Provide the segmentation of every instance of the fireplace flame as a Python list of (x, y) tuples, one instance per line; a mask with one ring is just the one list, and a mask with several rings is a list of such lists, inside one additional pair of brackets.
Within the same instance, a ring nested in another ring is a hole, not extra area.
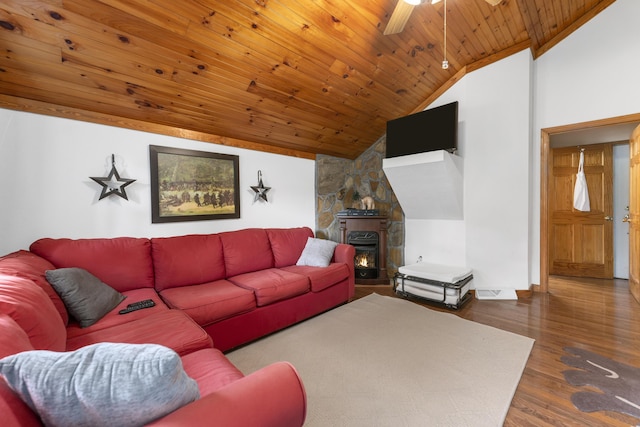
[(360, 253), (362, 254), (357, 254), (354, 260), (355, 262), (355, 267), (358, 268), (375, 268), (374, 263), (372, 259), (370, 259), (372, 255), (365, 253)]

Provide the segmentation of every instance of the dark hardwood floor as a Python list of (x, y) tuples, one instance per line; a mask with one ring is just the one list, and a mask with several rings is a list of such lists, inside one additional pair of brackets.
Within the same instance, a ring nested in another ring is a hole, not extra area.
[[(533, 292), (530, 297), (521, 298), (517, 301), (490, 301), (473, 299), (459, 310), (449, 310), (430, 303), (420, 303), (433, 309), (451, 312), (463, 318), (530, 337), (536, 340), (529, 359), (506, 418), (504, 426), (640, 426), (640, 419), (617, 413), (603, 411), (590, 413), (580, 412), (570, 400), (572, 394), (579, 391), (599, 391), (590, 387), (573, 387), (565, 381), (562, 372), (571, 368), (560, 361), (562, 355), (567, 354), (563, 348), (570, 346), (582, 348), (626, 364), (640, 368), (640, 306), (630, 294), (626, 280), (581, 279), (564, 277), (553, 277), (550, 281), (548, 294)], [(360, 298), (374, 292), (382, 295), (395, 296), (391, 287), (386, 285), (366, 286), (357, 285), (355, 298)]]

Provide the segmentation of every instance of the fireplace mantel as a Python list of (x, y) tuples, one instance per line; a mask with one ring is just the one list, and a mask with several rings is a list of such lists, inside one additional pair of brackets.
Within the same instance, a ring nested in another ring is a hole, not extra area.
[(377, 262), (378, 272), (378, 277), (374, 279), (359, 278), (356, 274), (355, 280), (356, 284), (366, 285), (389, 284), (390, 280), (387, 274), (386, 262), (387, 242), (387, 228), (388, 218), (385, 216), (339, 216), (341, 243), (347, 243), (347, 237), (349, 232), (354, 231), (369, 231), (378, 233), (379, 238), (378, 247), (378, 258)]

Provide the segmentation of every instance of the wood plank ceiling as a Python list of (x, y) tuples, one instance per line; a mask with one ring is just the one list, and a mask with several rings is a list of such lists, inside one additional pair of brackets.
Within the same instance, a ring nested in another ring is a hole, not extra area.
[(495, 7), (482, 0), (447, 0), (447, 70), (442, 70), (444, 2), (416, 6), (403, 32), (386, 36), (382, 34), (397, 0), (3, 0), (0, 4), (0, 107), (22, 110), (103, 123), (306, 158), (322, 154), (354, 159), (386, 133), (386, 121), (423, 109), (464, 74), (528, 47), (536, 58), (615, 1), (611, 0), (504, 0)]

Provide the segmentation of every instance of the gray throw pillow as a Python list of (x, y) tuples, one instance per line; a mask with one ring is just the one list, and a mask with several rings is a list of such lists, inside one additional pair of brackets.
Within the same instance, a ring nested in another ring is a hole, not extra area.
[(55, 352), (43, 350), (26, 351), (0, 359), (0, 373), (9, 385), (31, 409), (39, 415), (46, 426), (140, 426), (159, 418), (200, 397), (197, 383), (185, 373), (181, 360), (176, 352), (164, 346), (153, 344), (98, 343), (72, 352)]
[(71, 316), (77, 320), (82, 328), (90, 326), (95, 323), (124, 300), (125, 296), (101, 281), (86, 270), (79, 268), (61, 268), (54, 270), (49, 270), (45, 272), (46, 279), (60, 296)]
[(323, 267), (325, 267), (329, 265), (334, 253), (335, 247), (339, 244), (329, 240), (327, 240), (309, 237), (301, 255), (296, 264), (297, 265)]

